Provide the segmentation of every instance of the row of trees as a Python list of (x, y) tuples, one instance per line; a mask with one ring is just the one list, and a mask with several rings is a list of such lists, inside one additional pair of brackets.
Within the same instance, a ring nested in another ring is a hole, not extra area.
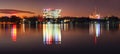
[(120, 21), (120, 18), (116, 17), (117, 16), (105, 17), (101, 19), (92, 19), (88, 17), (69, 17), (55, 18), (57, 19), (51, 18), (43, 18), (38, 16), (28, 17), (21, 18), (17, 16), (10, 16), (12, 17), (2, 16), (4, 17), (0, 17), (0, 22), (6, 22), (19, 23), (25, 22), (26, 23), (33, 23), (33, 24), (37, 22), (38, 23), (49, 22), (53, 22), (57, 23), (55, 22), (60, 23), (66, 21), (64, 20), (69, 20), (66, 22), (71, 22), (75, 23), (76, 22), (80, 22), (84, 23), (85, 21), (85, 23), (92, 22), (96, 22), (94, 21), (99, 22), (103, 22), (104, 23), (108, 21), (111, 22), (116, 22)]
[(0, 22), (8, 22), (19, 23), (21, 21), (19, 20), (23, 20), (19, 17), (15, 16), (8, 17), (6, 16), (2, 16), (1, 18), (0, 16)]
[(26, 17), (22, 18), (17, 16), (12, 15), (14, 16), (8, 17), (9, 16), (4, 16), (0, 17), (0, 22), (6, 22), (7, 23), (8, 22), (15, 23), (19, 24), (17, 23), (22, 23), (23, 21), (27, 23), (29, 22), (33, 23), (37, 21), (41, 22), (39, 21), (44, 19), (43, 18), (35, 16), (31, 17)]

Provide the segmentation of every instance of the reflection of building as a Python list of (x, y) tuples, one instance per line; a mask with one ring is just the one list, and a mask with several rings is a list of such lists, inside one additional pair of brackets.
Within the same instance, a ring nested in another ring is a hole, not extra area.
[(21, 26), (21, 32), (26, 32), (25, 29), (25, 24), (20, 24)]
[(89, 18), (98, 19), (100, 19), (100, 14), (98, 10), (96, 8), (95, 10), (91, 15), (90, 13)]
[(89, 33), (92, 35), (96, 35), (94, 36), (99, 37), (102, 31), (101, 30), (100, 24), (91, 24), (90, 26)]
[(90, 24), (89, 31), (90, 35), (93, 35), (94, 37), (94, 43), (96, 44), (97, 43), (97, 39), (100, 35), (102, 32), (100, 25), (101, 24)]
[(44, 9), (43, 12), (43, 17), (46, 18), (57, 18), (61, 16), (60, 13), (61, 13), (61, 9)]
[(53, 44), (53, 43), (57, 44), (61, 44), (61, 34), (60, 25), (56, 24), (43, 24), (43, 40), (44, 44)]
[(12, 41), (16, 42), (16, 38), (17, 34), (16, 25), (13, 25), (12, 28), (11, 33), (12, 37)]
[(67, 25), (69, 24), (60, 24), (61, 31), (62, 30), (67, 31), (69, 26)]
[(95, 24), (96, 36), (97, 38), (99, 36), (101, 31), (100, 28), (100, 24)]

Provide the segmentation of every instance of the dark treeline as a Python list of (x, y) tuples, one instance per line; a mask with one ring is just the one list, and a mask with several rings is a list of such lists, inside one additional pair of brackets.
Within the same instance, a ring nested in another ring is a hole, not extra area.
[(6, 22), (16, 23), (20, 23), (21, 19), (22, 20), (20, 17), (14, 16), (6, 17), (8, 16), (4, 16), (0, 17), (0, 22), (4, 22), (8, 23)]
[(106, 17), (99, 19), (94, 19), (87, 17), (68, 17), (54, 18), (43, 18), (39, 16), (25, 17), (21, 18), (17, 16), (13, 16), (7, 17), (8, 16), (3, 16), (1, 17), (0, 18), (0, 22), (3, 23), (3, 22), (7, 23), (11, 22), (9, 23), (17, 23), (15, 24), (24, 23), (29, 23), (33, 24), (38, 23), (45, 23), (49, 22), (54, 23), (71, 23), (69, 22), (76, 23), (119, 23), (120, 19), (120, 18), (116, 17), (117, 16)]

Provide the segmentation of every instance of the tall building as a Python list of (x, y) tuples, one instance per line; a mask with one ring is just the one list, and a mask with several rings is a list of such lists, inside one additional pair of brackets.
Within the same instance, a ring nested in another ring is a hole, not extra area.
[(96, 8), (95, 7), (95, 11), (89, 15), (89, 18), (96, 19), (100, 19), (101, 17), (98, 9)]
[(46, 18), (57, 18), (61, 16), (60, 13), (61, 13), (61, 9), (52, 9), (48, 8), (50, 9), (44, 9), (43, 12), (43, 17)]

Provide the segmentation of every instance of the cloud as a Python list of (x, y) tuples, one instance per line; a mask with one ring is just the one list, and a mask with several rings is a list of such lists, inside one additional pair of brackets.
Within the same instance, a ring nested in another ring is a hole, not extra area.
[(13, 14), (22, 13), (35, 14), (34, 12), (28, 11), (19, 10), (11, 9), (0, 9), (0, 13), (7, 14)]

